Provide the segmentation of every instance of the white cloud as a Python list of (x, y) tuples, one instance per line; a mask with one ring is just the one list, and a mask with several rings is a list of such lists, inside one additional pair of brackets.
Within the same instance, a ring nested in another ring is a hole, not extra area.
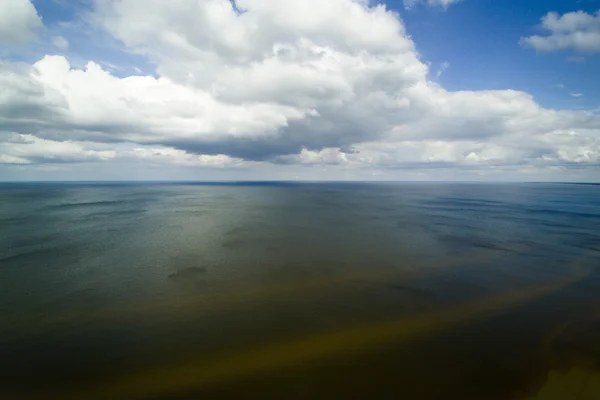
[(450, 67), (450, 63), (446, 62), (443, 62), (440, 66), (436, 73), (436, 75), (439, 79), (444, 72), (446, 70)]
[(280, 157), (278, 161), (285, 163), (296, 163), (304, 165), (343, 164), (348, 162), (348, 155), (338, 148), (327, 148), (317, 151), (308, 150), (305, 148), (299, 153), (294, 155), (284, 156)]
[(581, 97), (584, 95), (581, 93), (571, 93), (572, 98), (573, 97), (577, 97), (575, 98), (579, 97)]
[(118, 157), (139, 159), (161, 164), (170, 164), (190, 166), (225, 167), (231, 168), (234, 167), (241, 167), (249, 164), (243, 160), (234, 158), (222, 154), (216, 155), (203, 155), (191, 154), (184, 151), (172, 148), (162, 147), (136, 147), (136, 148), (124, 150), (118, 152)]
[(2, 0), (0, 6), (0, 43), (11, 44), (20, 44), (28, 40), (32, 39), (35, 35), (36, 30), (42, 27), (42, 23), (33, 4), (28, 0)]
[(24, 134), (15, 134), (0, 142), (0, 163), (45, 163), (99, 161), (108, 160), (114, 158), (117, 153), (113, 150), (95, 150), (87, 149), (80, 143), (69, 141), (57, 141), (41, 139), (32, 135)]
[(166, 164), (189, 166), (216, 167), (239, 167), (249, 165), (244, 160), (233, 158), (226, 155), (199, 155), (172, 148), (161, 146), (133, 146), (129, 144), (105, 144), (82, 141), (61, 141), (44, 139), (28, 134), (18, 134), (14, 133), (0, 135), (0, 164), (28, 164), (51, 163), (82, 163), (104, 161), (119, 159), (134, 161), (143, 161), (148, 163), (161, 165)]
[(542, 18), (541, 28), (548, 31), (548, 35), (544, 36), (538, 35), (521, 38), (521, 44), (527, 46), (532, 47), (539, 51), (546, 52), (551, 52), (570, 49), (578, 52), (589, 53), (600, 52), (600, 10), (593, 14), (589, 14), (582, 11), (571, 12), (561, 15), (555, 12), (550, 12)]
[(68, 40), (61, 36), (56, 36), (52, 37), (52, 43), (53, 45), (61, 50), (66, 50), (69, 48), (69, 44)]
[(404, 4), (406, 9), (411, 9), (416, 5), (420, 3), (425, 4), (429, 6), (433, 6), (442, 7), (446, 9), (450, 6), (457, 3), (462, 0), (404, 0)]
[[(105, 135), (107, 140), (126, 140), (151, 143), (167, 140), (188, 139), (193, 141), (213, 140), (219, 136), (232, 137), (244, 137), (267, 136), (293, 118), (304, 117), (304, 112), (283, 105), (271, 104), (229, 105), (215, 100), (209, 93), (175, 83), (167, 78), (156, 78), (145, 76), (115, 77), (94, 62), (89, 62), (83, 70), (71, 69), (67, 60), (60, 56), (46, 56), (27, 71), (25, 75), (17, 78), (36, 86), (40, 91), (56, 99), (52, 102), (59, 108), (54, 111), (55, 122), (90, 130), (97, 130)], [(18, 99), (7, 99), (14, 104)]]
[(306, 170), (315, 167), (382, 174), (381, 170), (448, 168), (497, 171), (503, 168), (539, 168), (576, 163), (593, 167), (599, 151), (600, 117), (592, 112), (544, 109), (529, 94), (516, 90), (450, 92), (429, 80), (430, 70), (421, 60), (398, 15), (381, 5), (373, 6), (365, 0), (306, 0), (302, 2), (283, 2), (275, 0), (237, 0), (241, 14), (226, 0), (164, 2), (157, 0), (99, 0), (90, 18), (124, 44), (128, 50), (146, 56), (157, 68), (157, 77), (140, 75), (117, 77), (97, 62), (89, 62), (84, 69), (73, 69), (66, 57), (46, 56), (33, 65), (0, 63), (0, 131), (17, 133), (26, 143), (4, 141), (0, 148), (3, 162), (137, 162), (194, 167), (270, 168), (273, 174), (296, 167)]
[(0, 164), (27, 164), (32, 163), (28, 160), (20, 157), (17, 157), (5, 154), (0, 154)]

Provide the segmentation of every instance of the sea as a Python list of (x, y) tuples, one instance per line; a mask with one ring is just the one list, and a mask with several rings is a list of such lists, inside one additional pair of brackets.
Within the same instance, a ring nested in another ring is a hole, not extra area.
[(0, 183), (0, 399), (516, 399), (600, 399), (600, 184), (510, 183), (142, 182)]

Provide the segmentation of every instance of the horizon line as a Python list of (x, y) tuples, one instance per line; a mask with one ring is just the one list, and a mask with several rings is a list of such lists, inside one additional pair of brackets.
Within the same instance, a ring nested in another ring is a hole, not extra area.
[(513, 184), (583, 184), (600, 185), (600, 181), (529, 181), (507, 180), (492, 180), (488, 181), (466, 180), (360, 180), (303, 180), (295, 179), (289, 180), (275, 179), (271, 180), (267, 179), (261, 180), (181, 180), (177, 179), (169, 180), (157, 180), (143, 179), (141, 180), (11, 180), (0, 180), (0, 185), (5, 184), (108, 184), (167, 184), (171, 183), (204, 184), (236, 184), (251, 183), (258, 184), (262, 183), (266, 184), (271, 183), (304, 184), (309, 183), (363, 183), (361, 184), (376, 183), (463, 183), (486, 184), (504, 184), (508, 183)]

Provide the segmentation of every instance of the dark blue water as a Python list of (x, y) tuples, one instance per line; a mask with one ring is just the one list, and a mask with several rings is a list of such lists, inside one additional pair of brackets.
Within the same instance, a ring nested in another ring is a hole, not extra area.
[(0, 192), (0, 399), (308, 398), (509, 399), (600, 399), (600, 186), (556, 184), (361, 184), (357, 183), (123, 184), (2, 184)]

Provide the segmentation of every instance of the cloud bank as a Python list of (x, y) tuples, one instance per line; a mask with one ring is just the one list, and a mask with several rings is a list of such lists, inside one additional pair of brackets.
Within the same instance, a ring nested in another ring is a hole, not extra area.
[(2, 0), (0, 16), (0, 43), (12, 45), (17, 44), (21, 44), (31, 39), (35, 36), (37, 30), (42, 27), (42, 22), (30, 0)]
[[(384, 171), (393, 179), (395, 171), (457, 169), (480, 172), (508, 171), (527, 173), (565, 168), (594, 169), (600, 162), (600, 116), (592, 112), (544, 109), (527, 93), (514, 90), (467, 91), (449, 92), (433, 81), (428, 65), (421, 61), (398, 13), (366, 0), (306, 0), (298, 3), (273, 0), (181, 0), (173, 3), (159, 0), (96, 0), (88, 18), (95, 27), (109, 33), (130, 52), (143, 56), (156, 66), (156, 75), (116, 76), (92, 60), (83, 68), (74, 68), (64, 56), (47, 55), (32, 65), (3, 61), (0, 69), (0, 163), (25, 166), (38, 163), (110, 162), (153, 163), (205, 167), (258, 168), (262, 171), (320, 167), (356, 172), (358, 178)], [(566, 32), (568, 21), (558, 17), (549, 25)]]

